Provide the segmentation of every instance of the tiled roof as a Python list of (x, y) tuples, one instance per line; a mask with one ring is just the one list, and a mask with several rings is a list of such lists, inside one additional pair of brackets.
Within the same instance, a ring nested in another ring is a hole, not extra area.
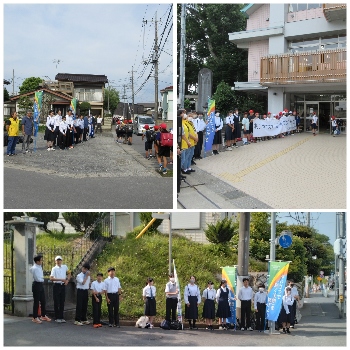
[(72, 97), (66, 94), (61, 92), (48, 89), (44, 88), (40, 88), (40, 89), (33, 90), (33, 91), (17, 95), (10, 98), (11, 101), (14, 101), (18, 99), (23, 96), (28, 96), (33, 94), (37, 91), (42, 91), (55, 95), (59, 97), (70, 101), (72, 98)]
[(99, 83), (107, 83), (108, 81), (107, 77), (104, 75), (81, 74), (80, 74), (59, 73), (55, 76), (55, 80), (62, 81), (80, 82)]

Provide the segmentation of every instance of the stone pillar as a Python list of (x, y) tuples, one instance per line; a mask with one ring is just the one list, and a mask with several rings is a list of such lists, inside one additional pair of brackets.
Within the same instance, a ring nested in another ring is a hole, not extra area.
[(213, 74), (211, 70), (207, 68), (204, 68), (199, 71), (198, 76), (198, 94), (197, 107), (197, 111), (204, 112), (204, 110), (207, 111), (208, 107), (208, 97), (211, 98), (212, 96)]
[(33, 217), (23, 216), (21, 217), (13, 217), (13, 220), (7, 221), (5, 222), (13, 226), (14, 232), (14, 247), (15, 269), (15, 287), (13, 299), (14, 303), (14, 315), (25, 317), (32, 313), (33, 309), (32, 283), (33, 279), (32, 275), (29, 271), (29, 267), (33, 266), (36, 247), (36, 230), (38, 226), (44, 222), (39, 222)]

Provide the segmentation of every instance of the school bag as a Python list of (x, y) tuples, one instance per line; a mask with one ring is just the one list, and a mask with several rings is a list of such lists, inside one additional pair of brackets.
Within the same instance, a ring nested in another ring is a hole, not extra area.
[(170, 324), (170, 329), (173, 330), (182, 330), (182, 328), (183, 328), (181, 323), (177, 321), (172, 321)]
[(173, 145), (173, 134), (169, 133), (163, 133), (161, 132), (160, 138), (160, 142), (161, 146), (172, 147)]
[(154, 142), (155, 140), (155, 132), (152, 130), (147, 130), (146, 132), (146, 136), (147, 142)]
[(168, 330), (172, 329), (170, 328), (170, 324), (168, 320), (163, 320), (160, 325), (160, 328), (167, 330)]

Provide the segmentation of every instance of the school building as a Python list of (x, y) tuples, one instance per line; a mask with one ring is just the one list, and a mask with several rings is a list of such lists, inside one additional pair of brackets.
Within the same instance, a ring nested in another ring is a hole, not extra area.
[(300, 4), (276, 3), (262, 4), (248, 4), (241, 10), (247, 17), (246, 31), (228, 33), (230, 40), (240, 48), (248, 50), (248, 82), (235, 82), (234, 90), (267, 95), (268, 99), (268, 109), (272, 114), (277, 113), (285, 108), (298, 111), (301, 118), (301, 125), (304, 131), (310, 131), (311, 114), (315, 111), (319, 117), (319, 131), (325, 131), (330, 129), (330, 117), (335, 116), (343, 121), (342, 132), (346, 130), (346, 4)]

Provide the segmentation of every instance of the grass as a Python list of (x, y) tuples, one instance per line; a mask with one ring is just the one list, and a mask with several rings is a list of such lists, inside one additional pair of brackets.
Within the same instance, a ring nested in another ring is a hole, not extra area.
[(173, 177), (173, 170), (171, 170), (167, 169), (167, 174), (162, 174), (164, 173), (160, 172), (159, 171), (157, 167), (156, 172), (159, 174), (161, 174), (162, 177)]
[(52, 233), (46, 233), (38, 234), (36, 237), (36, 245), (39, 246), (43, 246), (53, 248), (57, 248), (66, 249), (70, 247), (71, 247), (72, 242), (74, 242), (77, 238), (81, 238), (83, 235), (83, 233), (71, 234), (67, 234), (58, 232), (54, 232)]

